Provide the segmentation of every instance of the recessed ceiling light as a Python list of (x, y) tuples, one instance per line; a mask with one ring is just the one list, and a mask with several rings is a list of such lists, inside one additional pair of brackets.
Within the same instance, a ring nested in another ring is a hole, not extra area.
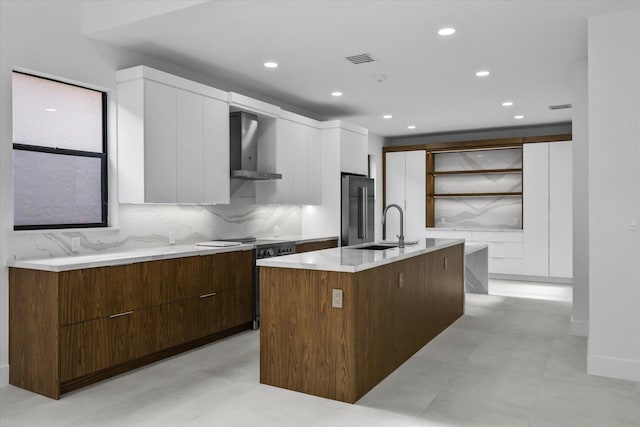
[(330, 94), (335, 97), (339, 97), (343, 95), (343, 93), (339, 91), (335, 91)]
[(387, 119), (391, 119), (392, 117), (392, 115), (388, 114), (382, 116), (384, 117), (382, 118)]
[(439, 30), (438, 29), (438, 34), (442, 36), (448, 36), (453, 35), (456, 31), (454, 28), (448, 27), (447, 28), (443, 28)]
[(519, 120), (524, 118), (524, 116), (522, 115), (515, 115), (514, 118), (515, 119)]
[(267, 68), (277, 68), (278, 66), (279, 65), (275, 62), (271, 62), (271, 61), (269, 62), (265, 62), (264, 65)]
[(502, 103), (502, 106), (508, 107), (509, 106), (513, 106), (514, 103), (511, 101), (506, 101)]
[(406, 127), (409, 129), (416, 129), (416, 126), (414, 125), (410, 125)]
[(45, 111), (50, 112), (55, 112), (58, 110), (54, 108), (46, 108)]
[(476, 76), (479, 77), (485, 77), (489, 75), (491, 73), (487, 70), (483, 70), (476, 72)]

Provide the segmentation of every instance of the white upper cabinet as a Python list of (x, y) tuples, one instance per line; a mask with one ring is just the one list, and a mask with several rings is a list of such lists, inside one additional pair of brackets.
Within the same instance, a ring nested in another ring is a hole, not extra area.
[(120, 203), (229, 203), (229, 111), (225, 92), (143, 66), (118, 71), (118, 190)]
[(275, 139), (268, 143), (271, 153), (268, 154), (271, 159), (267, 162), (261, 162), (262, 152), (267, 149), (264, 145), (258, 155), (259, 168), (263, 166), (269, 168), (275, 172), (282, 174), (282, 180), (256, 182), (256, 203), (262, 203), (308, 205), (321, 203), (321, 182), (320, 178), (321, 162), (320, 132), (317, 121), (282, 110), (277, 121)]
[(340, 131), (341, 146), (341, 171), (347, 173), (368, 175), (368, 133), (359, 129), (353, 129), (351, 127), (342, 127)]

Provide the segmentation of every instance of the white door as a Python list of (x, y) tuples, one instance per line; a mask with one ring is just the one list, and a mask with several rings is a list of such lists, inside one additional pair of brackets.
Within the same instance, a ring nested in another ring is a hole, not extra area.
[(568, 278), (572, 277), (572, 175), (572, 142), (552, 142), (549, 147), (550, 152), (549, 161), (549, 187), (550, 191), (549, 196), (550, 205), (549, 210), (549, 276)]

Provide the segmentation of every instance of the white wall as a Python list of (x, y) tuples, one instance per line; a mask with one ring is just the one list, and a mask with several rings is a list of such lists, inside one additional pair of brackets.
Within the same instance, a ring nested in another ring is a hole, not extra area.
[(638, 42), (640, 38), (640, 9), (591, 18), (589, 22), (588, 74), (589, 158), (589, 318), (588, 373), (640, 381), (640, 279), (640, 231), (629, 227), (631, 217), (640, 217), (640, 51)]
[[(81, 238), (81, 253), (92, 253), (109, 250), (168, 245), (168, 231), (174, 231), (177, 244), (225, 237), (244, 235), (271, 236), (274, 224), (279, 226), (281, 235), (299, 234), (301, 225), (300, 215), (301, 209), (297, 206), (221, 206), (119, 205), (116, 201), (116, 130), (115, 104), (116, 70), (143, 64), (225, 90), (238, 90), (208, 76), (204, 76), (171, 64), (159, 61), (139, 53), (113, 47), (87, 39), (82, 33), (82, 3), (74, 1), (4, 1), (0, 2), (0, 133), (0, 385), (8, 384), (8, 270), (5, 265), (7, 259), (58, 256), (70, 254), (70, 239), (77, 236)], [(13, 232), (12, 155), (12, 109), (11, 72), (14, 67), (25, 69), (101, 88), (109, 92), (109, 124), (110, 224), (119, 227), (104, 231)]]
[(583, 60), (574, 64), (572, 71), (572, 103), (573, 107), (572, 126), (573, 144), (572, 142), (573, 180), (573, 309), (571, 323), (571, 333), (575, 335), (588, 336), (589, 306), (589, 192), (588, 182), (589, 178), (588, 159), (588, 84), (587, 60)]

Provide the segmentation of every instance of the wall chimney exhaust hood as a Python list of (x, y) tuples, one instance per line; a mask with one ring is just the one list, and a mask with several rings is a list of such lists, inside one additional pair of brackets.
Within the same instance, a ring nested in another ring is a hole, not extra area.
[(230, 113), (230, 177), (235, 179), (250, 180), (274, 180), (281, 179), (282, 175), (278, 173), (264, 172), (257, 171), (257, 144), (258, 118), (256, 115), (242, 111)]

